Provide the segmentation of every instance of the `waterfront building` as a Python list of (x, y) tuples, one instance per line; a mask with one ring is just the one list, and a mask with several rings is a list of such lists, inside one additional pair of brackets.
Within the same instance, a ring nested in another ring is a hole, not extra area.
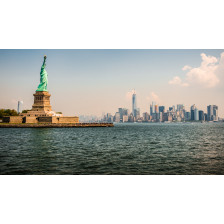
[(106, 117), (106, 121), (112, 123), (113, 121), (113, 116), (109, 113), (107, 113)]
[(163, 113), (163, 121), (167, 121), (171, 122), (173, 119), (172, 115), (168, 112), (167, 113)]
[(207, 117), (208, 121), (212, 121), (213, 119), (213, 105), (209, 105), (208, 107), (207, 105)]
[(154, 114), (153, 113), (153, 109), (151, 104), (150, 106), (150, 115)]
[(159, 112), (160, 112), (164, 113), (165, 111), (165, 106), (159, 106)]
[(199, 120), (199, 112), (197, 108), (195, 108), (194, 113), (194, 120), (197, 121)]
[(204, 111), (200, 110), (199, 113), (199, 121), (204, 121)]
[(195, 118), (194, 112), (196, 108), (195, 104), (191, 106), (191, 120), (193, 121)]
[(184, 115), (184, 119), (187, 121), (191, 120), (191, 113), (189, 112), (185, 112)]
[(214, 121), (218, 121), (218, 106), (214, 105), (213, 106), (213, 119)]
[(123, 115), (122, 121), (124, 122), (122, 123), (127, 122), (128, 122), (128, 115)]
[(121, 113), (117, 112), (116, 111), (114, 121), (118, 123), (119, 123), (121, 119), (120, 114)]
[(175, 112), (175, 106), (174, 105), (171, 107), (169, 107), (169, 111), (174, 112)]
[(144, 122), (149, 121), (150, 121), (150, 114), (146, 112), (144, 113), (143, 114), (143, 121), (146, 121)]
[(177, 111), (183, 111), (184, 109), (184, 105), (182, 104), (177, 104)]
[(163, 120), (163, 112), (159, 112), (159, 121), (162, 122)]
[(124, 115), (128, 116), (128, 109), (124, 108), (118, 108), (118, 111), (120, 115), (121, 120), (122, 122), (123, 116), (126, 116)]
[(134, 117), (136, 121), (140, 118), (140, 108), (138, 108), (135, 110)]
[(118, 108), (118, 111), (120, 115), (120, 118), (124, 117), (123, 116), (123, 108)]
[(207, 121), (208, 121), (207, 113), (204, 113), (204, 120)]
[(207, 117), (208, 121), (217, 121), (218, 119), (218, 106), (214, 105), (211, 105), (207, 106)]
[(128, 116), (128, 122), (134, 122), (134, 117), (132, 113)]
[(132, 112), (134, 116), (135, 111), (137, 108), (137, 104), (136, 93), (134, 92), (132, 96)]
[(23, 112), (22, 111), (23, 101), (18, 101), (17, 113), (19, 114)]
[(155, 113), (159, 113), (159, 109), (158, 105), (155, 105)]
[(152, 116), (155, 112), (155, 107), (156, 103), (155, 102), (152, 102), (151, 106), (150, 104), (150, 115)]

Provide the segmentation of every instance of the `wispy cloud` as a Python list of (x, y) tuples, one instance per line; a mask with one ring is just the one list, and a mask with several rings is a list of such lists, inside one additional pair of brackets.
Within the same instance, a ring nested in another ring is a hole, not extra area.
[(161, 102), (160, 98), (155, 92), (151, 92), (149, 96), (147, 98), (148, 101), (152, 102), (153, 101), (157, 103), (160, 103)]
[(193, 67), (186, 65), (185, 65), (182, 69), (184, 71), (189, 70)]
[(173, 85), (188, 86), (189, 86), (189, 84), (185, 82), (182, 82), (181, 78), (179, 76), (175, 76), (172, 80), (169, 81), (169, 84)]
[(199, 67), (193, 68), (189, 65), (185, 65), (182, 69), (183, 71), (187, 71), (187, 72), (184, 79), (182, 80), (179, 76), (175, 76), (172, 80), (169, 81), (169, 84), (173, 85), (186, 86), (195, 85), (199, 85), (207, 88), (211, 88), (217, 86), (220, 82), (220, 78), (224, 72), (224, 51), (219, 59), (213, 56), (208, 56), (202, 52), (201, 57), (202, 61)]

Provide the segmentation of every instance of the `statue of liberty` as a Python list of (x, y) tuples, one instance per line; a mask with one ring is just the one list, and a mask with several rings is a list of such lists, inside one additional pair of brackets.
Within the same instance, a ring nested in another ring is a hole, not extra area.
[(40, 77), (40, 83), (36, 91), (49, 91), (47, 90), (48, 80), (48, 75), (46, 69), (45, 71), (46, 64), (46, 60), (47, 56), (45, 55), (44, 57), (44, 61), (42, 67), (41, 66)]

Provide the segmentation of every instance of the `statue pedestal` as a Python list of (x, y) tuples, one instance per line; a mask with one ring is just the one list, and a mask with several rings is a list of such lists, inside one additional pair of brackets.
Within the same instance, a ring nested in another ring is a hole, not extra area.
[(52, 111), (52, 108), (50, 104), (50, 96), (52, 95), (48, 93), (50, 92), (44, 91), (37, 91), (35, 92), (37, 93), (33, 94), (34, 98), (34, 103), (31, 110), (27, 114), (27, 116), (52, 116), (50, 112)]

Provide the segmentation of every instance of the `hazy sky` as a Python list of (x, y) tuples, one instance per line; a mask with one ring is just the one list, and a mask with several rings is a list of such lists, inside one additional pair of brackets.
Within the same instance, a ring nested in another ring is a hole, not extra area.
[(170, 106), (178, 104), (185, 104), (187, 111), (193, 103), (200, 109), (206, 110), (207, 105), (214, 104), (219, 106), (219, 115), (224, 118), (224, 107), (223, 103), (224, 93), (224, 50), (0, 50), (0, 108), (12, 108), (16, 109), (18, 100), (24, 100), (24, 109), (31, 109), (33, 102), (33, 95), (39, 83), (40, 75), (40, 70), (43, 60), (43, 56), (47, 54), (48, 89), (51, 94), (51, 102), (53, 110), (62, 112), (66, 115), (101, 115), (108, 112), (115, 113), (119, 107), (125, 107), (131, 110), (131, 93), (134, 88), (137, 94), (137, 106), (141, 109), (141, 113), (149, 110), (151, 101), (155, 101), (161, 105)]

